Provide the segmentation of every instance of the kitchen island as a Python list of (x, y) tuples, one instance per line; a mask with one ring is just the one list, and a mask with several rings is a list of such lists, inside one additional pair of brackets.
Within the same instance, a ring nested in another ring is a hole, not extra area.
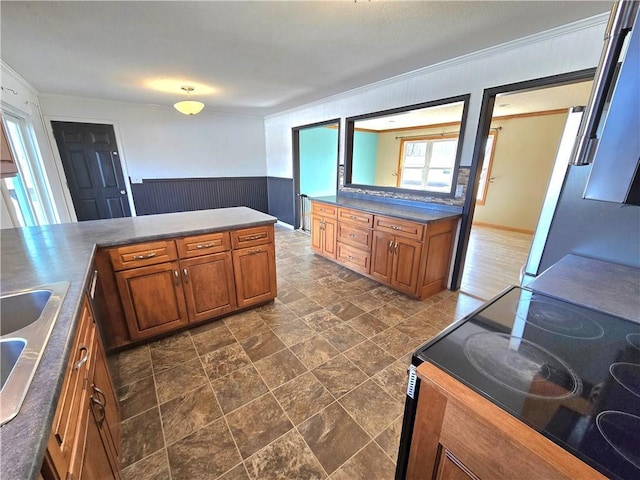
[(189, 235), (197, 235), (270, 225), (276, 223), (276, 218), (246, 207), (230, 208), (98, 221), (4, 230), (0, 233), (2, 261), (0, 269), (2, 294), (61, 281), (68, 281), (70, 285), (57, 320), (20, 412), (16, 418), (0, 428), (0, 478), (8, 480), (21, 480), (37, 478), (45, 452), (64, 376), (81, 311), (85, 291), (91, 277), (93, 260), (97, 249)]

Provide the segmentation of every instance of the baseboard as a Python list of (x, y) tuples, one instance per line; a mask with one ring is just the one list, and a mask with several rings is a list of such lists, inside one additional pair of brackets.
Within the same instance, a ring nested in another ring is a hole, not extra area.
[(528, 234), (532, 235), (534, 232), (533, 230), (517, 228), (496, 224), (487, 223), (483, 222), (473, 222), (471, 227), (476, 226), (487, 227), (502, 230), (515, 232), (520, 233)]

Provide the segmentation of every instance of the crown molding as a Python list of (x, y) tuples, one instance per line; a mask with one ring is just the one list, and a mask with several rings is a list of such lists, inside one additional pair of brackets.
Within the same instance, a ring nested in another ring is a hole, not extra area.
[(342, 92), (311, 102), (265, 116), (266, 120), (313, 107), (352, 96), (358, 94), (362, 94), (375, 89), (394, 84), (398, 82), (408, 80), (473, 61), (482, 59), (537, 43), (601, 25), (606, 25), (609, 17), (609, 12), (600, 14), (547, 30), (483, 49), (408, 72)]

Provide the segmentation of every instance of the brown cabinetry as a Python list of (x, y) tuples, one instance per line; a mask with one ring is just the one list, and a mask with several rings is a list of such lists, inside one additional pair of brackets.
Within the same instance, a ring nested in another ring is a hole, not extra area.
[(311, 246), (313, 251), (324, 256), (332, 259), (336, 259), (337, 211), (337, 207), (322, 204), (318, 204), (314, 202), (312, 206), (311, 218), (312, 228), (311, 232), (312, 240)]
[[(101, 264), (103, 268), (113, 269), (113, 285), (106, 285), (117, 305), (111, 307), (111, 330), (114, 334), (114, 347), (168, 333), (193, 323), (198, 323), (253, 305), (266, 302), (275, 298), (277, 291), (273, 224), (224, 232), (219, 232), (117, 247), (107, 250), (111, 262)], [(98, 259), (105, 258), (98, 252)]]
[(421, 381), (406, 478), (410, 480), (426, 479), (451, 480), (465, 480), (483, 478), (499, 480), (522, 479), (592, 479), (604, 480), (605, 477), (563, 449), (472, 390), (429, 363), (424, 363), (418, 369), (418, 375)]
[(173, 261), (116, 272), (116, 279), (127, 324), (131, 338), (135, 340), (152, 337), (175, 329), (188, 324), (188, 318), (183, 288), (180, 275), (178, 261)]
[[(333, 259), (347, 267), (377, 280), (409, 295), (424, 299), (446, 288), (458, 219), (452, 218), (423, 223), (361, 211), (353, 208), (339, 207), (319, 202), (312, 202), (312, 251)], [(337, 232), (333, 243), (333, 232)], [(335, 253), (331, 246), (335, 245)]]
[(394, 288), (409, 294), (415, 295), (418, 281), (422, 243), (418, 241), (381, 232), (374, 231), (373, 248), (373, 260), (371, 268), (371, 275), (375, 278), (387, 283)]
[(96, 329), (88, 302), (84, 301), (81, 311), (81, 316), (72, 352), (63, 382), (63, 387), (54, 418), (53, 428), (48, 443), (42, 474), (46, 480), (69, 479), (79, 480), (86, 479), (119, 479), (120, 425), (118, 405), (106, 364), (104, 350)]
[(6, 177), (15, 176), (18, 172), (17, 166), (8, 142), (4, 124), (4, 123), (0, 117), (0, 177)]

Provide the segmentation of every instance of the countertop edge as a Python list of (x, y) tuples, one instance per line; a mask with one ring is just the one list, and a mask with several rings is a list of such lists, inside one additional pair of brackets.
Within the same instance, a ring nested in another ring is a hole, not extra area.
[[(462, 212), (455, 212), (437, 208), (423, 207), (425, 208), (411, 207), (382, 202), (378, 200), (358, 199), (352, 199), (349, 197), (345, 199), (337, 198), (333, 200), (326, 197), (309, 197), (309, 200), (345, 208), (352, 208), (364, 211), (371, 214), (389, 216), (422, 223), (432, 223), (437, 221), (458, 218), (462, 216)], [(383, 209), (376, 209), (375, 205), (382, 205)], [(434, 218), (425, 218), (420, 215), (427, 215)], [(389, 210), (385, 212), (385, 207)]]

